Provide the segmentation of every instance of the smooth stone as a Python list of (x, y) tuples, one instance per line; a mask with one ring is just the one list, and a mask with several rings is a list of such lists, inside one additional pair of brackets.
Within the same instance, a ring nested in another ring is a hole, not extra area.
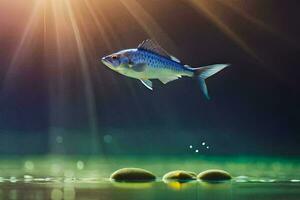
[(114, 172), (110, 177), (110, 179), (119, 182), (146, 182), (153, 181), (156, 179), (155, 175), (148, 171), (143, 169), (137, 168), (123, 168)]
[(212, 170), (207, 170), (200, 173), (197, 177), (198, 179), (206, 181), (219, 181), (230, 180), (232, 178), (230, 174), (227, 172), (223, 170), (215, 169), (210, 169)]
[(193, 180), (195, 180), (197, 177), (196, 173), (182, 170), (177, 170), (169, 172), (163, 176), (163, 180), (166, 182), (173, 181), (181, 182), (185, 182)]

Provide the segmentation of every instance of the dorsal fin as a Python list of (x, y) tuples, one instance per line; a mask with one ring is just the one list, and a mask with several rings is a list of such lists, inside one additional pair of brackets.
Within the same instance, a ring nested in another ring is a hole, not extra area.
[(150, 39), (146, 39), (148, 40), (145, 40), (141, 43), (138, 45), (138, 49), (140, 49), (152, 52), (167, 58), (177, 62), (180, 62), (179, 59), (178, 59), (173, 56), (172, 56), (165, 50), (156, 42)]
[(182, 62), (177, 58), (171, 55), (169, 55), (173, 61), (180, 63)]

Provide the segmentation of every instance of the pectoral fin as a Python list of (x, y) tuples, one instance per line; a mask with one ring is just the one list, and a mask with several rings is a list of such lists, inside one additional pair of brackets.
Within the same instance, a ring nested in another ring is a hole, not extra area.
[(159, 78), (159, 80), (164, 84), (165, 84), (169, 82), (173, 81), (179, 78), (178, 76), (171, 76), (173, 77), (169, 77)]
[(144, 63), (137, 63), (139, 64), (129, 65), (129, 66), (131, 69), (137, 72), (142, 72), (146, 69), (147, 65)]
[(152, 81), (151, 81), (147, 79), (143, 79), (143, 81), (141, 78), (140, 80), (144, 85), (144, 87), (145, 85), (148, 89), (153, 90), (152, 85)]

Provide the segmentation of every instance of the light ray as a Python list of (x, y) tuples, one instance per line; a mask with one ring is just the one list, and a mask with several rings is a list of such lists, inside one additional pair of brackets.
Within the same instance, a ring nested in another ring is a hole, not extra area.
[(247, 53), (258, 61), (261, 62), (261, 60), (256, 54), (243, 40), (239, 35), (232, 30), (229, 26), (222, 22), (222, 21), (210, 8), (209, 10), (209, 6), (207, 2), (202, 0), (190, 0), (189, 2), (196, 8), (200, 11), (204, 13), (216, 26), (235, 42)]
[(109, 41), (116, 46), (114, 47), (121, 48), (121, 46), (122, 48), (120, 39), (116, 34), (113, 27), (112, 26), (109, 22), (109, 20), (107, 16), (103, 14), (102, 7), (103, 6), (96, 6), (98, 5), (92, 2), (97, 2), (96, 0), (91, 2), (92, 7), (98, 7), (98, 11), (99, 10), (96, 14), (97, 14), (98, 19), (102, 21), (103, 29), (107, 30), (107, 31), (112, 38), (113, 41)]
[(266, 31), (267, 31), (273, 34), (289, 43), (293, 45), (297, 43), (296, 42), (295, 40), (291, 40), (291, 38), (286, 36), (282, 33), (265, 23), (261, 20), (252, 16), (231, 2), (230, 1), (216, 0), (220, 3), (229, 8), (233, 11), (240, 15), (242, 17), (250, 22)]
[(89, 119), (92, 137), (94, 151), (98, 152), (99, 148), (98, 130), (95, 110), (95, 99), (94, 95), (88, 67), (87, 57), (85, 52), (84, 49), (83, 43), (77, 22), (73, 12), (70, 0), (65, 0), (66, 7), (68, 16), (70, 20), (76, 42), (77, 48), (78, 53), (80, 61), (80, 67), (83, 78), (83, 83), (85, 88), (84, 90), (87, 103), (86, 104), (89, 116)]
[(124, 0), (119, 0), (138, 23), (150, 37), (151, 38), (162, 41), (162, 43), (166, 43), (166, 46), (168, 46), (173, 50), (176, 52), (176, 46), (174, 43), (167, 34), (167, 33), (163, 31), (163, 30), (150, 14), (135, 0), (130, 0), (122, 1)]
[[(49, 96), (50, 100), (50, 117), (52, 121), (50, 123), (54, 123), (49, 125), (53, 126), (57, 125), (53, 121), (59, 119), (59, 121), (64, 120), (66, 116), (66, 112), (67, 112), (65, 107), (66, 103), (66, 86), (65, 79), (66, 77), (64, 76), (65, 72), (62, 62), (63, 58), (62, 46), (61, 35), (60, 30), (58, 25), (59, 21), (58, 14), (59, 9), (58, 6), (62, 4), (60, 2), (60, 4), (55, 0), (51, 0), (51, 9), (53, 16), (54, 28), (55, 36), (54, 34), (55, 40), (55, 47), (56, 53), (55, 57), (56, 57), (55, 61), (51, 61), (56, 65), (55, 70), (56, 68), (55, 73), (56, 75), (53, 81), (53, 78), (49, 80), (49, 87), (50, 92)], [(45, 44), (49, 43), (46, 38)], [(48, 62), (49, 58), (46, 62), (47, 64)], [(48, 53), (46, 50), (45, 53)], [(45, 48), (47, 49), (47, 45)]]
[(93, 8), (90, 2), (88, 1), (90, 0), (84, 0), (85, 5), (86, 5), (90, 15), (92, 16), (93, 21), (94, 21), (99, 32), (101, 37), (102, 37), (104, 42), (107, 48), (108, 46), (109, 50), (113, 50), (113, 48), (109, 41), (110, 41), (110, 40), (106, 33), (104, 28), (103, 27), (103, 26), (100, 21), (97, 17)]
[(16, 74), (17, 72), (18, 74), (17, 66), (18, 62), (22, 59), (21, 55), (25, 57), (26, 53), (28, 43), (29, 45), (33, 38), (33, 33), (37, 26), (37, 21), (38, 23), (40, 9), (42, 5), (43, 1), (36, 0), (33, 7), (31, 16), (30, 16), (27, 24), (25, 27), (24, 33), (22, 34), (21, 39), (16, 49), (6, 73), (3, 82), (2, 90), (6, 90), (7, 88), (13, 84), (12, 80)]

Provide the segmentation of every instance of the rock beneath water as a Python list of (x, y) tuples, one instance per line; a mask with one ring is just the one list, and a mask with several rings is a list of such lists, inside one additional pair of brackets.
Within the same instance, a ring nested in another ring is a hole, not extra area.
[(148, 171), (143, 169), (137, 168), (123, 168), (114, 172), (110, 177), (110, 179), (119, 182), (146, 182), (153, 181), (156, 179), (155, 175)]
[(181, 170), (177, 170), (169, 172), (163, 176), (163, 180), (166, 182), (174, 181), (181, 182), (185, 182), (189, 181), (194, 180), (198, 177), (197, 176), (194, 172), (192, 172)]
[(227, 172), (223, 170), (213, 169), (209, 170), (207, 170), (200, 173), (197, 177), (199, 179), (205, 181), (219, 181), (230, 180), (232, 178), (230, 174)]

